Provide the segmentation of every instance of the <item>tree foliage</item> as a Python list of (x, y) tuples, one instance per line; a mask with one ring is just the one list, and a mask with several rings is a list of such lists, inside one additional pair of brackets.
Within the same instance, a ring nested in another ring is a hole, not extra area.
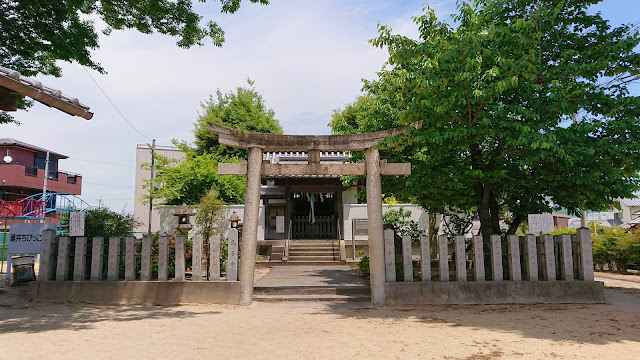
[[(480, 0), (472, 2), (461, 1), (454, 19), (458, 25), (453, 27), (437, 19), (431, 8), (413, 19), (421, 33), (417, 40), (394, 34), (389, 27), (380, 25), (378, 37), (371, 41), (373, 45), (388, 49), (390, 55), (387, 66), (379, 72), (378, 80), (365, 82), (364, 89), (369, 99), (359, 106), (360, 119), (355, 124), (344, 121), (331, 123), (334, 131), (342, 133), (378, 130), (422, 121), (422, 128), (391, 139), (383, 149), (390, 160), (412, 162), (412, 175), (405, 178), (385, 177), (383, 185), (400, 199), (410, 198), (430, 211), (443, 212), (446, 206), (462, 209), (475, 209), (480, 219), (482, 234), (500, 233), (499, 221), (502, 217), (512, 224), (508, 232), (513, 234), (528, 213), (548, 212), (563, 206), (575, 214), (580, 209), (600, 209), (611, 206), (615, 198), (632, 196), (640, 182), (640, 98), (630, 95), (627, 84), (640, 73), (640, 55), (633, 50), (640, 41), (639, 32), (625, 25), (613, 29), (600, 14), (589, 14), (588, 7), (599, 0), (533, 1), (505, 0)], [(571, 122), (576, 113), (581, 121)]]
[[(225, 40), (225, 32), (214, 20), (203, 22), (203, 17), (194, 11), (192, 0), (145, 0), (141, 1), (119, 0), (0, 0), (0, 65), (18, 71), (27, 77), (42, 74), (61, 76), (61, 69), (57, 60), (76, 62), (104, 74), (104, 68), (92, 59), (91, 52), (99, 47), (98, 36), (93, 19), (100, 19), (107, 25), (103, 32), (106, 36), (114, 30), (134, 29), (145, 34), (157, 33), (178, 37), (177, 46), (185, 48), (203, 44), (208, 37), (216, 46), (221, 46)], [(241, 5), (241, 0), (220, 0), (220, 12), (225, 13), (235, 13)], [(4, 122), (15, 122), (12, 117), (5, 112), (0, 112), (0, 124)], [(249, 0), (253, 3), (268, 4), (268, 0)], [(27, 102), (19, 105), (22, 110), (31, 104)]]
[(111, 210), (109, 208), (100, 206), (101, 207), (90, 208), (85, 211), (85, 237), (103, 237), (103, 238), (128, 236), (132, 234), (134, 228), (140, 224), (131, 213), (127, 213), (123, 211), (119, 213)]
[[(156, 156), (156, 178), (154, 184), (153, 199), (162, 199), (164, 204), (179, 205), (184, 203), (194, 205), (212, 188), (218, 191), (220, 200), (228, 204), (243, 203), (246, 183), (246, 178), (242, 176), (217, 175), (218, 162), (238, 162), (248, 157), (245, 149), (230, 148), (219, 144), (216, 136), (211, 133), (208, 128), (209, 122), (233, 128), (259, 132), (275, 133), (282, 134), (282, 129), (272, 110), (267, 108), (262, 97), (253, 87), (253, 82), (249, 80), (249, 87), (238, 87), (235, 92), (223, 93), (218, 89), (216, 99), (212, 97), (202, 105), (203, 111), (194, 124), (195, 149), (184, 143), (175, 143), (186, 154), (183, 161), (172, 160), (161, 156)], [(149, 188), (148, 181), (145, 187)], [(151, 167), (146, 163), (146, 168)], [(144, 198), (149, 199), (148, 194)]]
[(217, 135), (212, 134), (209, 130), (208, 125), (210, 123), (247, 131), (267, 133), (282, 134), (283, 131), (279, 122), (275, 117), (275, 112), (267, 107), (261, 94), (256, 91), (253, 80), (247, 79), (247, 86), (237, 88), (235, 92), (222, 93), (218, 88), (216, 92), (216, 97), (210, 96), (208, 100), (201, 104), (202, 110), (194, 124), (195, 145), (197, 154), (214, 154), (221, 159), (236, 158), (247, 159), (247, 149), (240, 149), (230, 148), (219, 144)]

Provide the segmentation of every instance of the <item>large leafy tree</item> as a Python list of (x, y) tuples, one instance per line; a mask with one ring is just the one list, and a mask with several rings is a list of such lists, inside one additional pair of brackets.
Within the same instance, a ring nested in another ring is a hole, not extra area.
[[(188, 48), (195, 45), (203, 45), (206, 39), (210, 39), (215, 46), (221, 46), (225, 40), (225, 32), (214, 20), (203, 21), (203, 17), (193, 10), (193, 0), (141, 0), (0, 0), (0, 65), (20, 72), (26, 76), (34, 76), (38, 74), (61, 76), (58, 60), (78, 63), (103, 73), (105, 69), (91, 58), (91, 51), (99, 47), (98, 36), (92, 19), (98, 18), (107, 24), (102, 33), (109, 34), (114, 30), (133, 29), (146, 34), (159, 33), (177, 37), (177, 45), (183, 48)], [(241, 0), (219, 0), (221, 13), (234, 13), (240, 8)], [(0, 111), (0, 123), (13, 121), (8, 114)], [(268, 4), (268, 0), (249, 0), (253, 3)], [(31, 103), (21, 102), (21, 108), (27, 108)]]
[(246, 150), (227, 147), (219, 144), (216, 136), (210, 133), (208, 126), (209, 122), (229, 127), (251, 131), (282, 134), (282, 129), (272, 110), (267, 108), (262, 97), (253, 86), (253, 82), (249, 80), (248, 86), (238, 88), (233, 92), (223, 93), (218, 89), (216, 98), (212, 97), (202, 104), (202, 111), (194, 124), (195, 145), (194, 149), (184, 142), (176, 144), (185, 154), (185, 159), (179, 162), (159, 156), (156, 160), (156, 176), (153, 195), (154, 199), (162, 198), (165, 204), (198, 204), (201, 198), (211, 189), (217, 190), (219, 199), (228, 204), (243, 203), (246, 180), (244, 176), (219, 176), (217, 172), (218, 162), (237, 162), (247, 158)]
[(393, 34), (390, 28), (382, 26), (372, 44), (389, 49), (390, 57), (387, 65), (379, 74), (379, 79), (365, 83), (364, 89), (372, 99), (361, 109), (369, 119), (352, 128), (353, 132), (374, 130), (422, 121), (422, 128), (390, 140), (384, 150), (391, 159), (413, 162), (412, 176), (386, 179), (384, 184), (400, 198), (410, 198), (430, 210), (440, 212), (451, 206), (461, 209), (475, 209), (481, 222), (481, 232), (486, 235), (500, 232), (499, 220), (506, 218), (510, 223), (509, 233), (514, 233), (527, 214), (551, 211), (562, 206), (575, 213), (580, 209), (599, 209), (610, 206), (616, 197), (631, 196), (640, 183), (640, 98), (630, 94), (627, 86), (640, 72), (640, 56), (635, 50), (640, 38), (636, 29), (625, 25), (613, 29), (600, 14), (589, 14), (588, 7), (599, 0), (533, 1), (509, 0), (480, 0), (459, 3), (455, 28), (437, 19), (432, 8), (414, 19), (420, 31), (419, 40)]
[(279, 122), (275, 117), (275, 112), (267, 107), (261, 94), (254, 88), (253, 80), (247, 79), (247, 86), (239, 87), (233, 92), (222, 93), (218, 88), (216, 92), (216, 97), (210, 96), (208, 100), (201, 104), (202, 110), (194, 124), (195, 147), (198, 154), (210, 153), (215, 154), (222, 159), (237, 157), (238, 158), (247, 159), (247, 150), (227, 147), (218, 143), (218, 136), (211, 133), (207, 124), (211, 123), (228, 127), (255, 132), (282, 134), (282, 128)]

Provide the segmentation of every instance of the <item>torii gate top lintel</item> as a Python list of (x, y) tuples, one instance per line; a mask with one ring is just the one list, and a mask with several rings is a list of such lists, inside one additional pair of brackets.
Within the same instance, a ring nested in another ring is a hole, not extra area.
[(210, 123), (209, 124), (209, 130), (213, 133), (219, 136), (219, 143), (230, 147), (245, 148), (255, 147), (260, 148), (264, 151), (305, 151), (309, 150), (328, 151), (362, 151), (375, 146), (387, 136), (391, 136), (406, 132), (410, 127), (421, 128), (421, 122), (408, 126), (368, 133), (341, 135), (283, 135), (267, 133), (259, 133), (230, 128)]

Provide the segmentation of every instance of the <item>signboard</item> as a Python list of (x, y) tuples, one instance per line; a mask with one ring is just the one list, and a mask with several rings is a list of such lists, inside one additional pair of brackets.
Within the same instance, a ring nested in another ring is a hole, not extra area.
[(529, 214), (528, 217), (529, 233), (541, 232), (552, 232), (555, 230), (554, 227), (553, 215), (549, 213), (545, 213), (543, 214)]
[(85, 228), (85, 211), (73, 211), (69, 213), (69, 236), (84, 236)]
[(7, 261), (6, 282), (11, 284), (11, 256), (15, 254), (40, 254), (41, 248), (42, 231), (46, 229), (56, 230), (56, 224), (38, 223), (14, 223), (10, 225), (10, 233), (8, 246)]
[(356, 235), (367, 235), (368, 233), (368, 219), (353, 219), (353, 234)]
[(279, 234), (285, 233), (285, 216), (276, 216), (276, 233), (281, 233)]

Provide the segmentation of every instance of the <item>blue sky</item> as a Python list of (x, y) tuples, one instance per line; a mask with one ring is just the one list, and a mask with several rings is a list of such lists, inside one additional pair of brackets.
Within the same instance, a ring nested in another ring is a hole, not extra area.
[[(95, 115), (91, 122), (72, 117), (38, 104), (29, 111), (14, 114), (23, 126), (3, 125), (0, 131), (0, 137), (13, 138), (68, 155), (70, 159), (61, 162), (60, 169), (82, 174), (84, 182), (82, 199), (95, 206), (100, 198), (113, 209), (133, 209), (134, 164), (136, 144), (149, 142), (154, 137), (158, 144), (170, 144), (171, 139), (192, 140), (191, 129), (198, 112), (200, 102), (219, 89), (226, 92), (245, 84), (247, 76), (255, 81), (255, 87), (264, 97), (266, 105), (274, 109), (287, 134), (329, 134), (327, 125), (333, 110), (351, 102), (360, 92), (363, 78), (372, 79), (386, 60), (386, 51), (370, 46), (367, 41), (376, 36), (378, 22), (389, 25), (396, 31), (411, 36), (418, 33), (410, 18), (421, 13), (425, 1), (395, 0), (382, 1), (360, 0), (272, 0), (268, 7), (245, 2), (238, 13), (231, 15), (220, 15), (216, 3), (197, 4), (207, 19), (217, 20), (226, 32), (226, 43), (221, 49), (211, 45), (184, 50), (175, 46), (175, 39), (160, 35), (145, 35), (132, 31), (120, 31), (100, 40), (101, 48), (92, 54), (109, 72), (105, 75), (88, 71), (121, 112), (144, 136), (139, 135), (120, 116), (80, 65), (63, 63), (63, 78), (41, 77), (41, 81), (79, 99), (90, 106)], [(640, 18), (640, 0), (606, 0), (594, 8), (615, 25), (634, 22)], [(455, 9), (455, 0), (433, 0), (428, 3), (436, 9), (438, 16), (448, 18)], [(118, 164), (105, 165), (94, 161)]]

